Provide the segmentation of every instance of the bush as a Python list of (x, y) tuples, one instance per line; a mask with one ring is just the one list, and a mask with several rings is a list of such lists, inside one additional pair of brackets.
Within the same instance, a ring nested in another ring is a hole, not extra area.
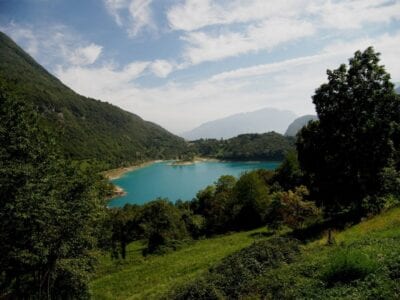
[(330, 262), (328, 266), (323, 275), (323, 279), (329, 287), (339, 283), (349, 283), (353, 281), (365, 278), (368, 275), (374, 272), (377, 268), (377, 263), (373, 260), (367, 255), (361, 251), (356, 249), (341, 249), (333, 254), (330, 258)]
[(296, 240), (284, 238), (275, 238), (258, 242), (231, 255), (222, 260), (222, 262), (210, 270), (208, 274), (203, 278), (193, 282), (174, 291), (170, 298), (173, 299), (219, 299), (224, 296), (230, 299), (236, 299), (243, 293), (250, 282), (269, 269), (278, 267), (282, 263), (292, 261), (299, 251), (299, 244)]
[(169, 295), (164, 299), (188, 300), (195, 299), (203, 300), (201, 299), (208, 300), (213, 300), (226, 299), (225, 295), (214, 286), (210, 280), (203, 278), (194, 281), (184, 286), (180, 287), (173, 291), (171, 295)]

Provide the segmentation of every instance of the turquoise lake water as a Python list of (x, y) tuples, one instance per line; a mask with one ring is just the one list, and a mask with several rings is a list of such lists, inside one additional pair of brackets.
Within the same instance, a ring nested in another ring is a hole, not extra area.
[(158, 162), (146, 167), (133, 171), (127, 173), (112, 182), (121, 187), (127, 192), (127, 195), (113, 199), (109, 204), (110, 207), (120, 207), (127, 203), (134, 204), (142, 204), (160, 197), (175, 201), (179, 199), (184, 200), (189, 200), (193, 199), (198, 191), (213, 183), (222, 175), (229, 174), (237, 177), (243, 172), (256, 169), (275, 169), (281, 162), (200, 162), (195, 164), (182, 166), (174, 166), (169, 162)]

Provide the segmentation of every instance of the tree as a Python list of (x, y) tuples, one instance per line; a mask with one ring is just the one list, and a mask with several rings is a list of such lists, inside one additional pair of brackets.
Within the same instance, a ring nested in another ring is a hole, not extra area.
[(376, 53), (371, 46), (363, 52), (357, 51), (349, 61), (349, 67), (343, 64), (336, 70), (328, 70), (328, 83), (323, 84), (317, 89), (313, 98), (319, 120), (310, 123), (302, 129), (298, 136), (297, 147), (300, 164), (304, 172), (311, 190), (312, 197), (331, 214), (346, 211), (350, 211), (360, 216), (368, 212), (370, 206), (379, 209), (382, 205), (379, 200), (382, 193), (380, 176), (386, 168), (399, 168), (400, 115), (400, 101), (394, 90), (394, 86), (390, 81), (390, 76), (379, 62), (380, 53)]
[(289, 226), (290, 228), (295, 229), (303, 228), (306, 221), (312, 218), (318, 217), (320, 213), (314, 202), (310, 201), (306, 201), (304, 198), (309, 195), (309, 192), (305, 186), (299, 186), (294, 189), (294, 191), (290, 190), (281, 194), (281, 205), (280, 209), (282, 217), (283, 223)]
[(268, 188), (263, 181), (258, 175), (257, 171), (252, 171), (254, 172), (245, 173), (240, 177), (235, 186), (235, 198), (233, 203), (232, 212), (234, 219), (233, 221), (235, 229), (248, 229), (255, 228), (262, 225), (264, 221), (270, 201), (269, 192)]
[(276, 170), (272, 180), (278, 182), (281, 187), (286, 191), (294, 188), (302, 184), (303, 176), (298, 160), (297, 154), (294, 150), (286, 154), (285, 158), (280, 166)]
[(60, 157), (50, 135), (39, 127), (40, 118), (33, 108), (0, 89), (0, 237), (1, 245), (0, 266), (0, 298), (56, 298), (88, 298), (88, 277), (93, 266), (93, 257), (89, 254), (96, 244), (95, 234), (97, 221), (104, 212), (103, 196), (101, 186), (103, 182), (97, 170), (93, 170), (86, 162), (79, 163), (67, 161)]
[(164, 199), (158, 199), (144, 205), (140, 214), (138, 221), (144, 233), (144, 235), (147, 239), (147, 246), (146, 253), (161, 253), (170, 248), (175, 248), (182, 241), (189, 238), (189, 236), (180, 210), (171, 203)]

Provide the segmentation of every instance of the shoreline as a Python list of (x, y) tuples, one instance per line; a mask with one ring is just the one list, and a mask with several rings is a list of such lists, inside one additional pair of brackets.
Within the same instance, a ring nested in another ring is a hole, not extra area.
[(222, 160), (214, 158), (196, 157), (192, 160), (188, 161), (181, 161), (177, 160), (170, 163), (167, 165), (174, 166), (183, 166), (192, 165), (203, 162), (221, 162)]
[(126, 173), (143, 168), (158, 162), (160, 162), (163, 160), (152, 160), (154, 161), (149, 161), (124, 167), (113, 169), (106, 171), (103, 172), (103, 175), (109, 180), (113, 180), (117, 179), (121, 177)]

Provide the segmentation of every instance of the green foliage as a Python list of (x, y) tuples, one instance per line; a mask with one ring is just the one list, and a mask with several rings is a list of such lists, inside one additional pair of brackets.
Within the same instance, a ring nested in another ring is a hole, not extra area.
[(332, 286), (338, 283), (349, 283), (355, 280), (363, 279), (368, 275), (374, 272), (378, 268), (376, 261), (372, 260), (368, 255), (357, 249), (345, 248), (347, 249), (340, 249), (333, 253), (329, 258), (329, 264), (323, 274), (323, 279), (327, 284), (328, 286)]
[(242, 175), (239, 179), (235, 186), (234, 193), (235, 191), (235, 200), (232, 206), (233, 222), (235, 229), (249, 229), (258, 227), (263, 225), (268, 208), (271, 201), (268, 188), (261, 179), (256, 172), (250, 172)]
[(259, 227), (264, 224), (267, 211), (270, 204), (270, 195), (267, 183), (265, 181), (268, 176), (264, 172), (258, 171), (251, 172), (242, 174), (238, 180), (231, 176), (221, 176), (216, 183), (198, 192), (196, 198), (190, 202), (190, 207), (194, 214), (203, 216), (205, 220), (205, 234), (209, 235), (223, 233), (232, 230), (246, 230)]
[(163, 253), (171, 249), (175, 249), (180, 246), (182, 241), (189, 238), (189, 236), (180, 210), (171, 203), (163, 199), (159, 199), (148, 203), (144, 205), (138, 219), (139, 226), (141, 227), (147, 240), (147, 248), (145, 252), (146, 254), (157, 253)]
[(7, 90), (14, 93), (37, 108), (42, 116), (42, 122), (59, 136), (58, 140), (65, 155), (73, 159), (94, 159), (106, 163), (103, 168), (110, 168), (151, 159), (175, 158), (187, 154), (187, 146), (184, 140), (168, 132), (156, 124), (142, 120), (139, 116), (132, 114), (108, 103), (84, 97), (77, 94), (63, 84), (38, 64), (6, 35), (0, 32), (0, 80)]
[(310, 194), (305, 186), (300, 186), (286, 192), (278, 192), (273, 195), (274, 200), (270, 207), (267, 219), (268, 225), (272, 228), (276, 228), (283, 224), (293, 229), (299, 229), (304, 227), (308, 223), (315, 223), (316, 219), (321, 215), (320, 211), (316, 206), (314, 202), (303, 199)]
[(283, 159), (287, 153), (294, 150), (294, 139), (290, 137), (286, 137), (280, 134), (273, 132), (261, 134), (243, 134), (233, 138), (225, 140), (207, 139), (202, 139), (190, 142), (190, 146), (192, 150), (202, 156), (220, 158), (218, 159), (235, 160), (272, 160), (279, 161)]
[(296, 151), (290, 151), (285, 157), (281, 165), (276, 169), (273, 177), (273, 181), (277, 182), (285, 191), (289, 190), (301, 185), (303, 182), (303, 175), (298, 160)]
[(320, 240), (303, 246), (301, 253), (296, 260), (289, 264), (280, 266), (276, 269), (268, 270), (248, 285), (247, 291), (240, 294), (241, 298), (260, 299), (380, 299), (398, 299), (400, 295), (400, 281), (398, 277), (398, 266), (400, 251), (398, 244), (400, 240), (400, 229), (399, 224), (400, 208), (395, 208), (341, 232), (334, 233), (337, 244), (327, 246), (327, 240), (326, 236)]
[[(360, 215), (368, 213), (370, 209), (374, 211), (381, 209), (384, 203), (380, 202), (382, 194), (380, 177), (385, 168), (397, 168), (399, 164), (399, 152), (400, 116), (398, 112), (400, 108), (400, 100), (394, 91), (394, 87), (390, 80), (390, 76), (379, 62), (379, 54), (370, 47), (363, 52), (357, 51), (349, 61), (349, 67), (342, 65), (336, 70), (327, 70), (328, 82), (320, 86), (313, 97), (319, 120), (309, 123), (298, 135), (297, 147), (300, 164), (308, 180), (312, 195), (328, 212), (334, 214), (341, 211), (350, 210), (357, 211)], [(386, 195), (392, 191), (385, 191)]]
[(267, 270), (275, 268), (284, 263), (288, 263), (292, 261), (299, 251), (298, 243), (293, 240), (282, 238), (272, 238), (274, 239), (258, 242), (231, 255), (225, 258), (216, 266), (210, 269), (208, 274), (201, 278), (184, 286), (178, 288), (168, 296), (172, 299), (195, 299), (194, 297), (200, 295), (206, 295), (212, 299), (238, 299), (241, 293), (246, 289), (248, 284), (258, 276)]
[(58, 154), (50, 136), (39, 127), (40, 120), (39, 115), (28, 105), (0, 89), (0, 96), (0, 178), (0, 237), (1, 243), (0, 270), (0, 297), (4, 296), (12, 298), (51, 298), (58, 296), (65, 298), (88, 298), (87, 282), (94, 263), (90, 251), (96, 247), (97, 223), (104, 213), (104, 179), (98, 174), (99, 170), (95, 169), (85, 162), (66, 161)]

